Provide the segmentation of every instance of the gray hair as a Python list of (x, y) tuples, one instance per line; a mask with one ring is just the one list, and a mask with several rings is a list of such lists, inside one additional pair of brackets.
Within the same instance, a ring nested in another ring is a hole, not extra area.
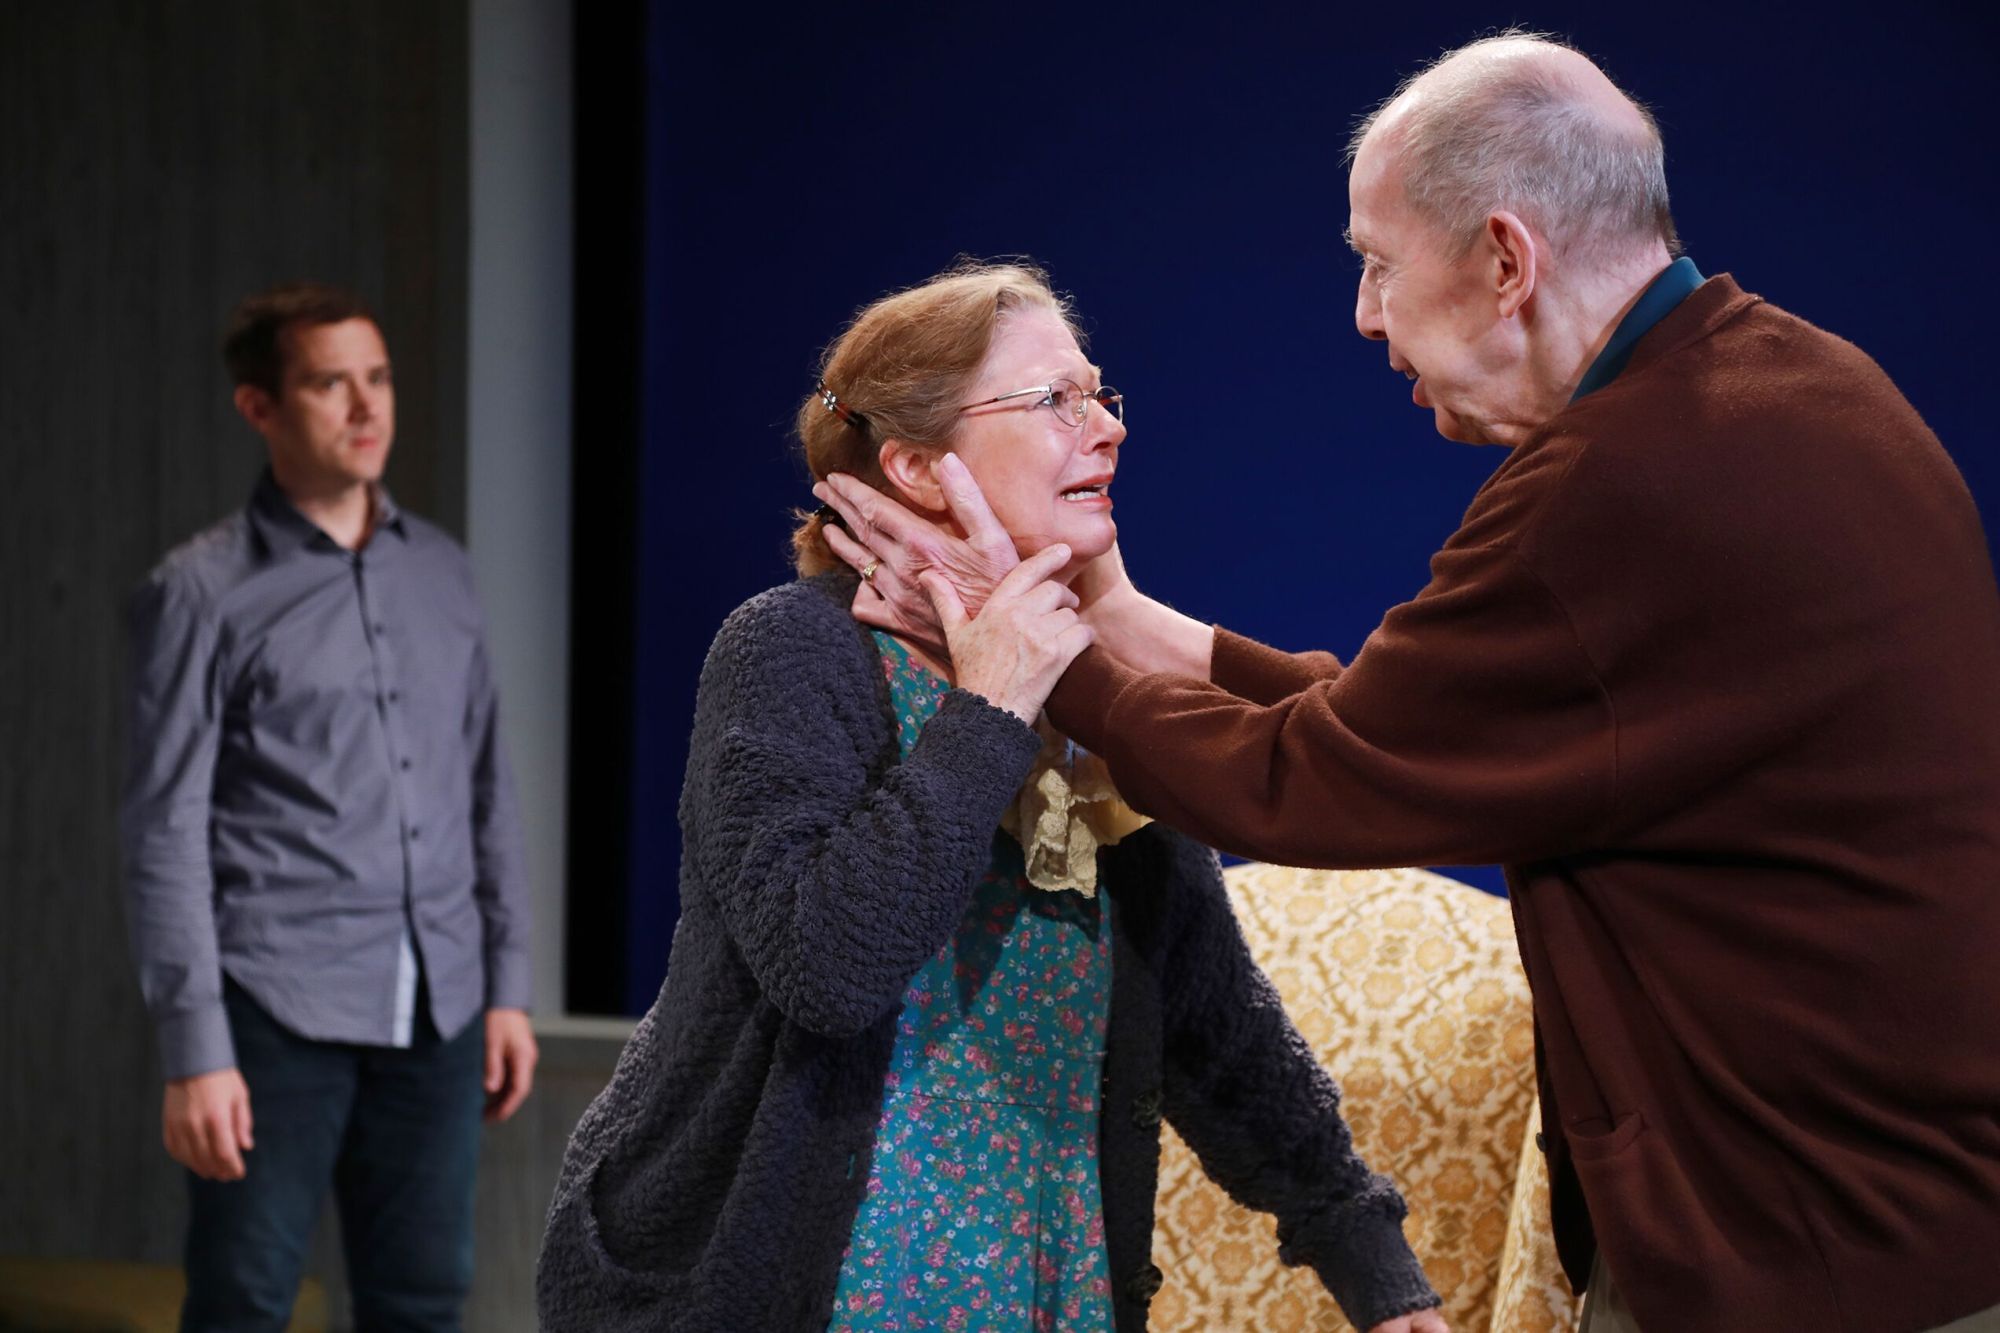
[(1510, 30), (1449, 51), (1408, 80), (1359, 124), (1348, 144), (1346, 160), (1350, 167), (1364, 139), (1390, 108), (1420, 83), (1424, 85), (1395, 125), (1404, 168), (1402, 182), (1408, 203), (1456, 242), (1461, 255), (1472, 245), (1487, 217), (1499, 208), (1515, 212), (1548, 239), (1559, 255), (1601, 260), (1620, 257), (1658, 240), (1674, 255), (1681, 247), (1670, 210), (1660, 131), (1651, 111), (1626, 94), (1638, 118), (1635, 126), (1606, 115), (1554, 60), (1493, 58), (1575, 50), (1545, 34)]

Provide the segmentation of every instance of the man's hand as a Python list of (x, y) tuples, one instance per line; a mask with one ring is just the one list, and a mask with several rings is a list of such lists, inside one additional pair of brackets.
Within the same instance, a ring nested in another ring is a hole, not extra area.
[(164, 1144), (170, 1156), (202, 1178), (217, 1181), (241, 1180), (247, 1173), (242, 1154), (254, 1148), (249, 1091), (239, 1071), (234, 1067), (166, 1082), (162, 1119)]
[(504, 1121), (511, 1117), (531, 1090), (538, 1052), (529, 1017), (525, 1010), (496, 1008), (485, 1013), (485, 1071), (484, 1086), (487, 1096), (484, 1118), (489, 1122)]
[(939, 525), (914, 514), (881, 492), (845, 474), (834, 474), (814, 487), (815, 496), (841, 513), (846, 532), (829, 523), (823, 530), (832, 552), (859, 572), (879, 561), (879, 565), (858, 593), (852, 610), (856, 619), (899, 635), (941, 656), (946, 650), (946, 635), (920, 580), (927, 571), (940, 574), (951, 584), (967, 616), (976, 619), (999, 582), (1020, 562), (1012, 539), (994, 514), (968, 469), (955, 455), (947, 454), (935, 466), (935, 473), (954, 521), (967, 536), (961, 538)]
[(1449, 1333), (1448, 1325), (1438, 1310), (1432, 1309), (1417, 1312), (1381, 1323), (1370, 1329), (1367, 1333)]

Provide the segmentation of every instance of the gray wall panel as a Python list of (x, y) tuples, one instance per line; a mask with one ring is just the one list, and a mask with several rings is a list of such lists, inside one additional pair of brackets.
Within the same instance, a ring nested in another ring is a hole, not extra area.
[[(159, 1069), (126, 952), (115, 837), (124, 660), (119, 604), (162, 552), (242, 503), (261, 460), (261, 443), (236, 419), (216, 350), (222, 319), (246, 290), (306, 275), (351, 285), (376, 302), (397, 367), (399, 432), (388, 480), (401, 502), (463, 535), (469, 523), (468, 355), (473, 20), (482, 14), (517, 62), (539, 51), (541, 115), (567, 95), (567, 0), (350, 0), (334, 7), (289, 0), (174, 3), (0, 4), (0, 453), (8, 500), (0, 526), (0, 1146), (0, 1254), (174, 1262), (185, 1214), (180, 1174), (159, 1146)], [(623, 1029), (585, 1025), (545, 1039), (544, 1077), (519, 1118), (489, 1133), (482, 1158), (478, 1277), (466, 1325), (481, 1330), (532, 1329), (532, 1265), (563, 1142), (607, 1074)], [(504, 672), (515, 750), (556, 773), (523, 784), (540, 803), (559, 802), (564, 669), (562, 601), (546, 595), (513, 606), (505, 571), (485, 589)], [(559, 324), (550, 384), (510, 383), (501, 422), (518, 437), (486, 462), (494, 543), (509, 541), (523, 477), (567, 479), (567, 322)], [(481, 221), (499, 264), (545, 263), (532, 289), (554, 311), (566, 302), (567, 213), (545, 207), (524, 225), (518, 192)], [(484, 113), (503, 126), (522, 123), (507, 65), (496, 64)], [(542, 818), (531, 860), (551, 879), (560, 863), (561, 819)], [(569, 187), (561, 131), (535, 140), (557, 197)], [(313, 1265), (343, 1307), (335, 1233), (323, 1227)], [(560, 931), (559, 884), (539, 884), (543, 931)], [(503, 145), (487, 145), (519, 191), (533, 189)], [(536, 359), (513, 352), (488, 372), (516, 377)], [(523, 432), (518, 403), (538, 404)]]
[(262, 447), (234, 417), (215, 349), (222, 317), (245, 290), (304, 274), (354, 285), (379, 303), (398, 370), (400, 431), (389, 480), (402, 501), (462, 532), (465, 514), (466, 5), (463, 0), (364, 0), (338, 5), (239, 3), (0, 5), (0, 450), (9, 501), (0, 536), (0, 1118), (10, 1168), (0, 1175), (0, 1253), (173, 1259), (180, 1243), (180, 1181), (158, 1144), (159, 1074), (126, 954), (115, 845), (123, 650), (118, 608), (124, 594), (164, 550), (244, 501)]

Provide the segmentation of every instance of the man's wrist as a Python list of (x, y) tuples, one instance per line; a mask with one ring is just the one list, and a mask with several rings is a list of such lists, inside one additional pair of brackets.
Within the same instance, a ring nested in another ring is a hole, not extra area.
[(1096, 642), (1113, 656), (1142, 672), (1167, 671), (1207, 679), (1213, 654), (1213, 628), (1137, 591), (1130, 583), (1112, 591), (1078, 614), (1097, 634)]

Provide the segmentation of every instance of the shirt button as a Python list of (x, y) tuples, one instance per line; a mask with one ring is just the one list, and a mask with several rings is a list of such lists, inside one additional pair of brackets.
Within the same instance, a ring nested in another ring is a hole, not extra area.
[(400, 692), (394, 689), (390, 689), (387, 694), (388, 701), (393, 704), (399, 702), (400, 698)]
[(401, 770), (406, 771), (410, 770), (412, 764), (410, 759), (406, 757), (400, 760), (399, 763)]
[(1135, 1127), (1143, 1130), (1155, 1128), (1161, 1123), (1162, 1115), (1161, 1105), (1162, 1099), (1158, 1089), (1138, 1095), (1133, 1101), (1132, 1122)]
[(408, 832), (408, 836), (411, 842), (420, 840), (421, 832), (420, 827), (412, 826)]
[(374, 631), (377, 636), (381, 636), (386, 634), (386, 625), (380, 622), (376, 622), (373, 627)]

